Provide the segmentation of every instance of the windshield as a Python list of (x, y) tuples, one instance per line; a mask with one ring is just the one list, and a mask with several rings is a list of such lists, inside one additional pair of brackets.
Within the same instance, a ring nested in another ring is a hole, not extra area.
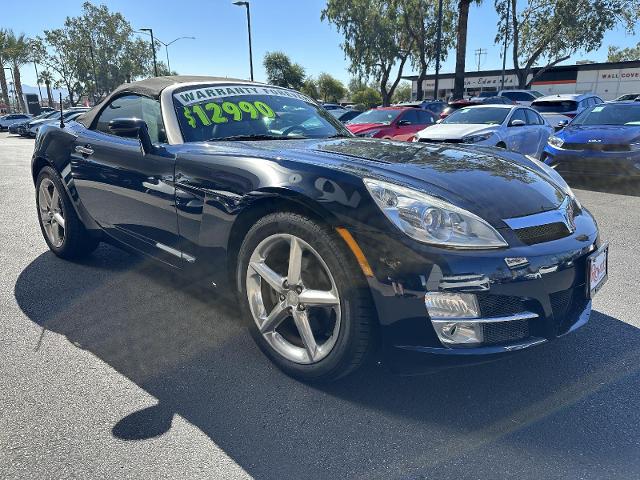
[(349, 122), (351, 125), (362, 124), (378, 124), (389, 125), (398, 117), (402, 110), (384, 109), (371, 109), (359, 115)]
[(627, 101), (634, 100), (639, 97), (640, 97), (640, 94), (626, 94), (621, 96), (616, 99), (618, 101)]
[(307, 97), (294, 91), (281, 88), (230, 84), (224, 85), (204, 85), (179, 90), (174, 93), (174, 104), (180, 126), (185, 142), (228, 140), (321, 138), (352, 135), (335, 118)]
[(542, 113), (561, 113), (572, 112), (577, 109), (577, 102), (572, 100), (549, 100), (545, 101), (534, 101), (531, 105), (531, 107)]
[(600, 104), (587, 109), (577, 116), (571, 123), (573, 125), (606, 125), (629, 126), (640, 126), (640, 104), (632, 104)]
[(502, 124), (511, 110), (508, 108), (484, 107), (481, 108), (475, 107), (468, 107), (457, 110), (440, 123), (453, 124), (485, 124), (489, 125)]

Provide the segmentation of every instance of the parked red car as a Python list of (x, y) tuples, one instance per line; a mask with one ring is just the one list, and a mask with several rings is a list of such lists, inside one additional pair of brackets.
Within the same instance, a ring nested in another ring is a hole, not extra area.
[(360, 137), (379, 138), (407, 141), (411, 141), (416, 133), (426, 127), (435, 123), (434, 115), (429, 111), (408, 107), (382, 107), (369, 110), (359, 115), (345, 125), (351, 132)]

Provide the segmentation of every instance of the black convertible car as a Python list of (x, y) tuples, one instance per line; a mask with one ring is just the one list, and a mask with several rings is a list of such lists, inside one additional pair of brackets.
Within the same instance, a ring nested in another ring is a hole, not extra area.
[(78, 258), (90, 253), (104, 240), (150, 256), (172, 267), (204, 276), (217, 287), (235, 291), (256, 343), (285, 372), (306, 380), (330, 380), (345, 375), (375, 355), (398, 368), (421, 364), (452, 365), (481, 361), (543, 343), (573, 331), (589, 319), (592, 296), (607, 279), (607, 245), (600, 241), (596, 222), (556, 172), (538, 161), (498, 149), (384, 141), (354, 138), (333, 116), (302, 94), (287, 89), (239, 80), (209, 77), (160, 77), (121, 86), (100, 104), (72, 123), (43, 126), (38, 135), (32, 162), (39, 221), (48, 246), (60, 258)]

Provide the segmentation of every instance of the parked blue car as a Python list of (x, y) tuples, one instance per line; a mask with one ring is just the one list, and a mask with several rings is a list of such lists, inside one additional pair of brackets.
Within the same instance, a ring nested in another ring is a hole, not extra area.
[(565, 128), (549, 138), (541, 159), (564, 177), (579, 180), (587, 180), (597, 178), (632, 180), (640, 179), (640, 102), (610, 102), (589, 107), (573, 119)]

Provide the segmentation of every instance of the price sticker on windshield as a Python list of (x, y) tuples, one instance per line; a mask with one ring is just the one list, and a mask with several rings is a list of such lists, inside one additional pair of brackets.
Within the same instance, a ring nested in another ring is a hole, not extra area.
[(230, 122), (239, 122), (245, 120), (255, 120), (259, 118), (275, 118), (275, 111), (267, 104), (261, 101), (241, 101), (237, 102), (225, 101), (221, 103), (213, 102), (201, 103), (189, 106), (183, 106), (183, 114), (189, 126), (197, 129), (198, 125), (205, 126)]

